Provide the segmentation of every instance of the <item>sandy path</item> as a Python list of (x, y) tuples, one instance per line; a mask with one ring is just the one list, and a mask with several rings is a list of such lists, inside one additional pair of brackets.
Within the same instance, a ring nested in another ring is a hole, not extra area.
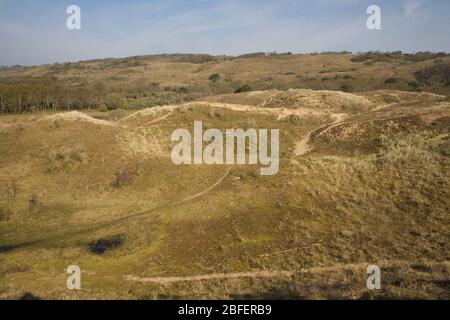
[(173, 110), (168, 110), (170, 111), (166, 114), (143, 125), (138, 126), (133, 129), (139, 128), (146, 127), (147, 127), (158, 123), (168, 118), (169, 116), (173, 114)]
[[(344, 270), (365, 270), (369, 265), (369, 263), (355, 263), (353, 264), (338, 264), (327, 267), (315, 267), (292, 270), (260, 270), (244, 272), (224, 273), (215, 273), (192, 276), (178, 277), (174, 276), (170, 277), (141, 277), (129, 275), (124, 276), (124, 280), (128, 281), (137, 282), (144, 284), (153, 284), (162, 285), (183, 282), (188, 282), (210, 280), (223, 280), (245, 278), (264, 278), (287, 277), (291, 277), (296, 274), (307, 273), (334, 272)], [(376, 264), (381, 267), (400, 266), (408, 266), (414, 262), (403, 260), (393, 261), (387, 260), (377, 261)], [(442, 262), (431, 261), (427, 261), (426, 265), (430, 266), (439, 265), (449, 265), (450, 262), (446, 261)]]
[(209, 187), (202, 191), (198, 193), (188, 197), (182, 200), (172, 203), (172, 205), (176, 205), (180, 204), (193, 200), (202, 196), (206, 194), (212, 190), (217, 186), (224, 181), (229, 174), (233, 167), (230, 167), (226, 172), (219, 180)]
[(350, 121), (344, 121), (349, 116), (346, 114), (333, 114), (335, 120), (330, 124), (325, 125), (315, 129), (310, 132), (301, 140), (297, 144), (295, 150), (295, 156), (302, 156), (306, 154), (312, 150), (312, 146), (309, 144), (311, 136), (318, 131), (321, 131), (320, 135), (332, 129), (342, 125), (350, 123), (354, 121), (366, 121), (374, 119), (381, 119), (376, 116), (377, 112), (395, 106), (410, 105), (421, 101), (411, 101), (413, 102), (402, 103), (398, 103), (382, 104), (376, 107), (372, 110), (366, 113), (358, 114), (358, 116), (363, 116), (374, 115), (367, 118), (357, 119)]
[(302, 156), (306, 154), (312, 150), (312, 146), (309, 143), (312, 134), (316, 132), (317, 131), (324, 129), (328, 130), (333, 127), (340, 125), (347, 116), (346, 114), (334, 114), (335, 119), (331, 124), (327, 124), (315, 129), (311, 131), (301, 140), (297, 144), (295, 150), (295, 156)]
[(210, 192), (226, 179), (233, 167), (229, 167), (224, 175), (219, 178), (216, 182), (202, 191), (178, 201), (172, 202), (155, 207), (154, 208), (139, 212), (128, 215), (110, 222), (92, 226), (88, 228), (80, 230), (76, 230), (62, 234), (58, 233), (39, 239), (20, 243), (11, 245), (0, 246), (0, 254), (12, 251), (17, 249), (34, 245), (42, 244), (48, 241), (54, 241), (60, 239), (64, 239), (82, 234), (88, 233), (110, 227), (117, 224), (125, 222), (132, 219), (142, 217), (155, 212), (188, 202), (201, 197)]
[(234, 273), (216, 273), (203, 275), (183, 277), (159, 277), (145, 278), (134, 276), (128, 275), (124, 277), (126, 281), (130, 281), (139, 282), (144, 284), (148, 283), (159, 284), (167, 284), (181, 282), (186, 282), (207, 280), (222, 279), (252, 278), (262, 278), (285, 277), (291, 277), (294, 273), (291, 271), (285, 271), (275, 270), (269, 271), (263, 270), (265, 271), (238, 272)]

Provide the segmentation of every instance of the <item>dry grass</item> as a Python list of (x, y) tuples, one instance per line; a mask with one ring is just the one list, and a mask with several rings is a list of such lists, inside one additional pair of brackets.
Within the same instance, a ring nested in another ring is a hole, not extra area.
[[(115, 126), (104, 126), (88, 121), (61, 121), (54, 129), (43, 121), (29, 121), (27, 115), (1, 117), (0, 171), (8, 174), (0, 182), (0, 225), (0, 297), (7, 299), (29, 296), (63, 299), (108, 298), (135, 299), (164, 298), (239, 298), (248, 297), (271, 298), (448, 298), (449, 258), (448, 208), (450, 207), (449, 110), (448, 103), (431, 100), (392, 106), (377, 110), (374, 99), (348, 94), (296, 90), (287, 92), (251, 93), (258, 102), (251, 107), (247, 103), (202, 102), (145, 110), (120, 118)], [(169, 135), (176, 127), (192, 130), (193, 120), (202, 120), (205, 126), (222, 129), (239, 127), (280, 128), (280, 173), (272, 177), (261, 177), (254, 166), (173, 166), (167, 156)], [(304, 157), (294, 157), (295, 144), (309, 132), (333, 121), (325, 115), (344, 110), (336, 101), (347, 104), (346, 112), (374, 110), (348, 117), (346, 125), (335, 127), (312, 139), (314, 150)], [(379, 264), (382, 268), (383, 290), (372, 295), (365, 290), (366, 264)], [(73, 263), (82, 268), (82, 291), (67, 291), (65, 269)], [(194, 277), (195, 281), (175, 282), (163, 285), (127, 281), (127, 275), (139, 279), (162, 277)], [(300, 110), (312, 102), (315, 113), (309, 114), (291, 108), (290, 102), (276, 107), (275, 101), (283, 102), (286, 95)], [(266, 275), (271, 271), (287, 271), (271, 277), (225, 277), (256, 272)], [(225, 274), (223, 279), (195, 278), (211, 274)], [(11, 176), (16, 180), (15, 196), (11, 196)], [(260, 104), (267, 100), (276, 108), (262, 108)], [(106, 248), (100, 256), (89, 249)], [(377, 98), (384, 104), (391, 98)], [(377, 92), (382, 96), (392, 94)]]

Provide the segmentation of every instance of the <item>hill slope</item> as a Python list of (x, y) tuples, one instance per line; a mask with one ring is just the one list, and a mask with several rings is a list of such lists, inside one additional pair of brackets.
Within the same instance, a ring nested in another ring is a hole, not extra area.
[[(367, 298), (449, 298), (449, 247), (448, 216), (450, 205), (450, 104), (444, 96), (425, 93), (407, 93), (396, 91), (376, 91), (356, 94), (322, 91), (298, 90), (280, 91), (272, 90), (210, 97), (193, 102), (136, 111), (68, 113), (5, 115), (0, 118), (0, 208), (0, 298), (19, 298), (27, 292), (42, 298), (113, 298), (136, 299), (165, 298)], [(170, 133), (177, 128), (192, 130), (194, 120), (201, 120), (207, 128), (280, 128), (280, 172), (274, 176), (260, 176), (256, 166), (174, 166), (170, 160)], [(383, 274), (383, 290), (368, 294), (365, 285), (367, 264), (380, 264)], [(65, 269), (72, 264), (80, 265), (82, 272), (82, 291), (67, 291)], [(309, 151), (296, 156), (296, 147), (307, 135)]]

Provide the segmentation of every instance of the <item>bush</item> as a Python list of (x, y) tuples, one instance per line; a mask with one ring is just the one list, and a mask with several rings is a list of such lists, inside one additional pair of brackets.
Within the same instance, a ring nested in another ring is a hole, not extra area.
[(32, 194), (32, 195), (29, 201), (29, 207), (31, 210), (39, 206), (39, 202), (40, 203), (37, 195), (36, 194)]
[(107, 118), (108, 121), (117, 121), (126, 116), (127, 114), (124, 110), (120, 109), (116, 109), (118, 110), (114, 110), (109, 113), (106, 118)]
[(124, 108), (126, 103), (126, 102), (125, 98), (117, 94), (111, 94), (107, 96), (106, 100), (106, 104), (108, 109), (117, 109)]
[(353, 58), (352, 57), (351, 62), (357, 63), (362, 62), (364, 62), (370, 59), (369, 57), (363, 56), (358, 56)]
[(89, 250), (93, 253), (100, 255), (101, 255), (107, 250), (115, 248), (119, 246), (123, 243), (123, 239), (121, 235), (117, 235), (112, 237), (103, 239), (96, 240), (89, 243)]
[(169, 92), (174, 92), (182, 94), (187, 94), (189, 92), (189, 88), (185, 86), (181, 85), (182, 86), (169, 86), (164, 88), (164, 91)]
[(210, 109), (208, 113), (208, 116), (211, 118), (218, 118), (222, 117), (224, 113), (223, 114), (223, 110), (219, 109)]
[(80, 145), (77, 145), (70, 153), (70, 159), (74, 161), (79, 162), (82, 164), (84, 164), (87, 160), (87, 155), (84, 146)]
[(57, 150), (50, 151), (48, 156), (47, 163), (47, 172), (54, 172), (63, 171), (71, 167), (76, 167), (82, 165), (86, 163), (88, 158), (84, 146), (79, 145), (73, 148), (65, 148), (63, 147)]
[(17, 180), (13, 179), (12, 179), (8, 182), (7, 186), (7, 190), (6, 191), (7, 195), (10, 200), (15, 200), (17, 193), (18, 186), (17, 185)]
[(113, 182), (112, 183), (113, 187), (119, 188), (129, 184), (133, 181), (134, 177), (138, 174), (139, 169), (137, 164), (133, 163), (135, 164), (128, 165), (122, 168), (120, 168), (116, 171)]
[(340, 88), (341, 91), (346, 92), (351, 92), (353, 91), (353, 87), (351, 85), (347, 84), (343, 84)]
[(394, 78), (391, 78), (393, 77), (387, 79), (383, 82), (386, 84), (394, 84), (398, 82), (398, 79)]
[(11, 216), (13, 215), (13, 212), (9, 209), (0, 207), (0, 221), (5, 222), (9, 221)]
[(418, 81), (427, 83), (434, 82), (445, 84), (450, 82), (450, 63), (440, 63), (435, 65), (423, 68), (415, 73), (415, 76)]
[(243, 85), (236, 89), (234, 93), (242, 93), (252, 91), (252, 89), (249, 85), (245, 84), (246, 85)]
[(218, 73), (216, 73), (212, 74), (209, 78), (209, 81), (214, 82), (215, 82), (219, 81), (221, 77), (220, 76)]
[(409, 82), (408, 85), (413, 91), (419, 92), (423, 91), (422, 84), (419, 83), (415, 81), (411, 81), (413, 82)]
[(300, 116), (293, 114), (292, 114), (288, 116), (287, 121), (292, 124), (298, 126), (296, 125), (300, 125), (302, 122), (301, 118), (300, 117)]

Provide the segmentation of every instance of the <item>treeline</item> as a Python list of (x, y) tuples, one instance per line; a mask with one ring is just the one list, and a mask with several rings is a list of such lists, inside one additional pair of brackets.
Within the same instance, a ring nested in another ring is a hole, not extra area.
[(23, 79), (0, 81), (0, 113), (20, 113), (53, 110), (63, 111), (68, 110), (95, 109), (102, 111), (127, 108), (134, 109), (149, 107), (192, 100), (197, 96), (207, 94), (194, 91), (190, 88), (180, 86), (160, 88), (158, 83), (143, 81), (112, 83), (107, 81), (83, 84), (74, 84), (66, 81), (49, 78)]
[[(202, 64), (221, 59), (233, 59), (269, 57), (271, 59), (275, 56), (292, 56), (292, 53), (266, 53), (258, 52), (235, 57), (183, 54), (148, 56), (113, 59), (94, 60), (75, 63), (54, 64), (50, 66), (45, 66), (47, 74), (39, 77), (35, 76), (25, 76), (26, 72), (34, 67), (23, 67), (17, 66), (0, 68), (0, 113), (19, 113), (49, 110), (64, 110), (91, 109), (106, 110), (124, 108), (135, 109), (182, 102), (217, 93), (245, 92), (252, 89), (259, 90), (279, 87), (279, 83), (274, 82), (262, 85), (258, 83), (245, 84), (238, 81), (219, 81), (221, 77), (217, 74), (212, 74), (207, 82), (188, 86), (182, 85), (161, 87), (160, 83), (147, 79), (128, 80), (126, 76), (116, 79), (97, 80), (93, 77), (85, 76), (76, 76), (78, 71), (88, 69), (94, 72), (103, 72), (100, 70), (119, 68), (124, 69), (136, 67), (146, 67), (149, 61), (162, 59), (175, 62)], [(445, 53), (420, 52), (412, 54), (397, 52), (369, 52), (357, 54), (350, 57), (352, 62), (370, 63), (400, 59), (414, 62), (435, 59), (436, 65), (420, 71), (415, 74), (419, 86), (431, 85), (437, 82), (447, 87), (450, 83), (449, 66), (442, 58), (449, 55)], [(350, 52), (324, 52), (323, 55), (344, 54), (350, 54)], [(394, 83), (398, 79), (387, 79), (385, 84)]]
[(44, 80), (42, 81), (14, 82), (15, 81), (2, 82), (0, 85), (0, 112), (5, 113), (19, 113), (44, 110), (67, 110), (89, 108), (94, 108), (102, 103), (101, 96), (94, 86), (91, 88), (83, 86), (79, 87), (72, 87), (62, 83), (55, 83)]
[(440, 52), (436, 53), (432, 52), (403, 53), (402, 51), (384, 52), (374, 51), (370, 51), (372, 52), (360, 53), (350, 60), (353, 62), (364, 62), (368, 61), (379, 62), (383, 62), (398, 59), (414, 62), (418, 62), (446, 57), (450, 55), (444, 52)]

